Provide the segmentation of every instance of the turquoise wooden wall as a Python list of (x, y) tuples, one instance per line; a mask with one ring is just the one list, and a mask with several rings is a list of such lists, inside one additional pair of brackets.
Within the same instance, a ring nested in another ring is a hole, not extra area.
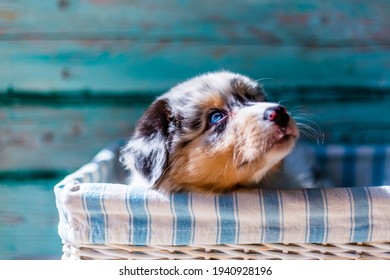
[(128, 1), (118, 0), (44, 0), (38, 1), (18, 0), (2, 0), (0, 4), (0, 258), (59, 257), (58, 241), (55, 230), (56, 216), (51, 187), (64, 173), (72, 171), (86, 162), (100, 149), (115, 139), (128, 137), (141, 114), (154, 98), (178, 82), (203, 72), (225, 69), (242, 73), (256, 79), (265, 78), (264, 85), (271, 98), (293, 108), (309, 113), (324, 133), (326, 143), (388, 143), (390, 139), (390, 117), (386, 114), (390, 105), (390, 1), (384, 0), (371, 1), (367, 0), (339, 1), (299, 0), (295, 1), (279, 0), (208, 1), (202, 0), (161, 1), (157, 0)]
[(42, 0), (38, 2), (3, 0), (1, 4), (1, 32), (0, 59), (2, 63), (1, 90), (9, 89), (48, 92), (70, 90), (145, 92), (164, 90), (176, 82), (201, 72), (224, 68), (242, 72), (255, 78), (272, 77), (277, 85), (293, 86), (312, 85), (375, 86), (389, 86), (389, 0), (322, 1), (300, 0), (293, 1), (279, 0), (260, 0), (227, 1), (223, 0), (173, 1), (147, 0), (143, 1), (103, 0)]

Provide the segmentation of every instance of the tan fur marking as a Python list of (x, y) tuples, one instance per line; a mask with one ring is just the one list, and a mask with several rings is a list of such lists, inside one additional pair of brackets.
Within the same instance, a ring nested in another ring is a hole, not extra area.
[(216, 93), (208, 93), (201, 101), (200, 99), (200, 104), (199, 104), (203, 109), (208, 110), (216, 108), (221, 108), (221, 109), (225, 106), (225, 102), (220, 94)]

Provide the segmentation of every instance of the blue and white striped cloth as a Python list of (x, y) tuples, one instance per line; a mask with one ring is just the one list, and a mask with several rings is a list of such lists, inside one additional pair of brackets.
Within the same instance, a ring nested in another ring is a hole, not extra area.
[[(59, 234), (63, 241), (79, 244), (175, 245), (277, 243), (336, 243), (390, 241), (390, 186), (314, 189), (260, 189), (240, 191), (229, 194), (204, 194), (185, 192), (167, 194), (125, 185), (118, 167), (116, 152), (111, 150), (103, 150), (94, 160), (66, 178), (55, 187), (56, 200), (60, 218), (59, 227)], [(382, 185), (389, 177), (389, 149), (382, 147), (352, 147), (331, 146), (315, 150), (313, 156), (318, 159), (324, 170), (334, 175), (333, 182), (354, 186)]]

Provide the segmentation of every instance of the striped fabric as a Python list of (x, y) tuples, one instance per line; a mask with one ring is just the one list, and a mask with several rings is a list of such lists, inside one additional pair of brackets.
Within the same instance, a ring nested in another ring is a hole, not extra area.
[(390, 146), (342, 146), (330, 145), (316, 146), (300, 145), (295, 151), (286, 161), (288, 168), (294, 170), (298, 174), (308, 172), (314, 168), (334, 187), (353, 187), (390, 185)]
[(375, 186), (390, 185), (390, 147), (382, 146), (324, 146), (322, 147), (317, 147), (315, 151), (317, 164), (319, 164), (329, 178), (331, 178), (335, 186), (349, 187), (364, 186)]
[(351, 188), (303, 189), (260, 189), (241, 191), (228, 194), (202, 194), (185, 192), (166, 194), (125, 185), (117, 164), (117, 153), (115, 148), (104, 150), (96, 156), (94, 160), (66, 178), (55, 187), (56, 202), (60, 217), (59, 228), (60, 237), (66, 242), (85, 244), (172, 245), (221, 244), (280, 243), (324, 243), (373, 242), (390, 240), (390, 187), (359, 187), (371, 185), (382, 185), (389, 177), (389, 149), (382, 147), (350, 147), (332, 146), (313, 150), (313, 155), (326, 172), (333, 175), (332, 181), (342, 185), (359, 186)]

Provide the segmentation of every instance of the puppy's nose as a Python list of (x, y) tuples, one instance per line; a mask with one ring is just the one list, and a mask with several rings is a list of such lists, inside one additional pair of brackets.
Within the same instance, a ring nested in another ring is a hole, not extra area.
[(274, 106), (276, 107), (271, 107), (266, 109), (264, 113), (264, 120), (268, 120), (269, 121), (274, 122), (278, 125), (282, 127), (286, 127), (290, 118), (286, 109), (284, 106)]

